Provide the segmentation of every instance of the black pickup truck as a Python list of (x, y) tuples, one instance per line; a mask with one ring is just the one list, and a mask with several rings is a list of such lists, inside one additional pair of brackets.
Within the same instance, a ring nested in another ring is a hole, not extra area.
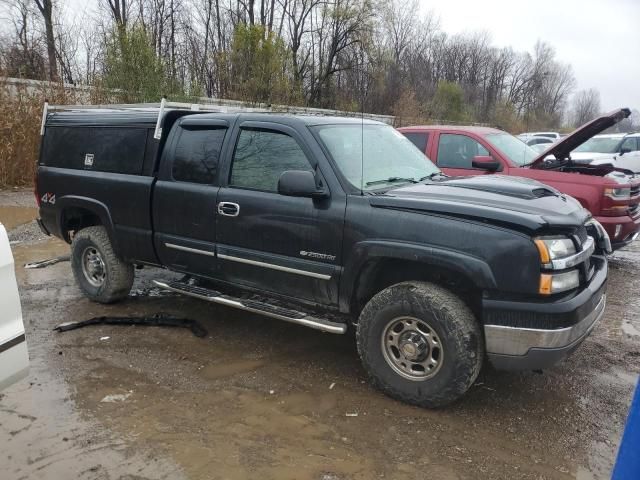
[(574, 199), (533, 180), (502, 177), (453, 178), (443, 175), (413, 144), (390, 126), (370, 120), (257, 113), (203, 113), (174, 110), (65, 110), (43, 115), (43, 138), (36, 183), (42, 230), (71, 243), (73, 273), (82, 291), (92, 300), (105, 303), (126, 299), (133, 282), (135, 267), (153, 266), (187, 274), (184, 281), (155, 281), (161, 288), (340, 335), (353, 326), (361, 359), (374, 384), (392, 397), (429, 408), (444, 405), (462, 396), (474, 382), (486, 357), (499, 369), (537, 369), (551, 366), (577, 347), (604, 314), (609, 240), (601, 226)]

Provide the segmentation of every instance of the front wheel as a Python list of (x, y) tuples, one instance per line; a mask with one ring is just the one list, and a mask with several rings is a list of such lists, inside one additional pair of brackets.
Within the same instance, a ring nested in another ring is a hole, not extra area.
[(81, 230), (75, 235), (71, 247), (71, 267), (77, 283), (85, 295), (92, 300), (101, 303), (112, 303), (127, 297), (134, 280), (134, 266), (125, 262), (116, 256), (105, 228), (101, 226), (93, 226)]
[(375, 295), (367, 304), (360, 315), (357, 328), (357, 338), (358, 350), (363, 364), (375, 386), (392, 397), (413, 404), (430, 408), (444, 406), (460, 398), (470, 387), (478, 376), (484, 358), (484, 347), (479, 325), (470, 309), (460, 298), (445, 288), (426, 282), (405, 282), (391, 286)]

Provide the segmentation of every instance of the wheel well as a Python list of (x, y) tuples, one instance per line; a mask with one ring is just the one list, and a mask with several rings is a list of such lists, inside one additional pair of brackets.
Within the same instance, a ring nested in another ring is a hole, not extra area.
[(470, 279), (455, 270), (440, 266), (436, 266), (408, 260), (388, 259), (369, 261), (363, 268), (356, 283), (351, 304), (351, 311), (357, 316), (371, 298), (377, 293), (392, 285), (405, 281), (428, 281), (442, 286), (450, 290), (461, 298), (470, 308), (476, 317), (481, 313), (481, 289), (477, 288)]
[(99, 216), (90, 210), (78, 207), (70, 207), (63, 210), (61, 221), (61, 230), (64, 238), (69, 244), (71, 241), (72, 235), (84, 228), (91, 226), (103, 225), (103, 223)]

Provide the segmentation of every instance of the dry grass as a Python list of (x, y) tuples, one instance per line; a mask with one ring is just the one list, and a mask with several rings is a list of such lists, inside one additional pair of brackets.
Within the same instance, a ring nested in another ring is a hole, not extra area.
[(22, 85), (8, 84), (0, 76), (0, 187), (25, 186), (32, 185), (39, 154), (41, 139), (40, 131), (43, 107), (46, 99), (52, 104), (63, 104), (100, 103), (105, 100), (99, 89), (94, 89), (90, 92), (69, 91), (60, 85)]
[(0, 85), (0, 186), (22, 186), (30, 184), (33, 180), (34, 171), (38, 153), (40, 141), (38, 117), (41, 115), (44, 96), (40, 95), (29, 94), (25, 91), (16, 91), (12, 92), (4, 85)]

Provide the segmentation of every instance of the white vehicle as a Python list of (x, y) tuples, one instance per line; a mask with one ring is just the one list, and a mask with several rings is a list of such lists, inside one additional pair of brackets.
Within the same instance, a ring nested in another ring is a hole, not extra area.
[(616, 167), (630, 170), (636, 173), (640, 173), (640, 133), (633, 134), (608, 134), (596, 135), (576, 149), (571, 154), (572, 160), (581, 163), (613, 163)]
[(541, 145), (545, 147), (543, 148), (548, 148), (556, 141), (548, 137), (531, 137), (523, 141), (528, 145), (532, 147), (534, 146)]
[(553, 142), (549, 143), (537, 143), (529, 145), (531, 149), (538, 153), (541, 153), (548, 149), (552, 144)]
[(0, 223), (0, 391), (28, 375), (29, 361), (20, 301), (14, 269), (14, 262), (7, 234), (4, 226)]
[(616, 156), (616, 164), (618, 167), (627, 169), (632, 171), (635, 173), (640, 173), (640, 133), (626, 135), (620, 145), (619, 152)]
[(543, 138), (548, 138), (555, 142), (556, 141), (561, 138), (561, 134), (557, 132), (526, 132), (519, 135), (518, 134), (518, 138), (522, 139), (525, 143), (529, 140), (536, 137)]

